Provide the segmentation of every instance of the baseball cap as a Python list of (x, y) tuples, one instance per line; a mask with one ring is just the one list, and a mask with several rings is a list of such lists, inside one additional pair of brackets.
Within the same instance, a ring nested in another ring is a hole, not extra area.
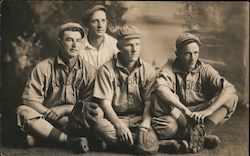
[(139, 29), (132, 25), (125, 25), (118, 29), (117, 34), (117, 39), (126, 39), (137, 38), (141, 38), (142, 36), (140, 31), (139, 30)]
[(196, 42), (200, 47), (201, 43), (198, 37), (190, 33), (183, 33), (180, 35), (179, 36), (176, 41), (176, 48), (177, 50), (181, 48), (185, 45), (189, 43)]
[(87, 10), (85, 16), (85, 20), (84, 18), (85, 22), (88, 22), (89, 19), (96, 11), (101, 10), (103, 10), (106, 14), (107, 8), (102, 5), (95, 5), (93, 6), (88, 9)]
[(60, 26), (58, 32), (59, 35), (64, 31), (70, 28), (78, 28), (81, 32), (82, 36), (84, 36), (84, 31), (82, 27), (79, 23), (75, 23), (69, 22), (70, 23), (66, 23)]

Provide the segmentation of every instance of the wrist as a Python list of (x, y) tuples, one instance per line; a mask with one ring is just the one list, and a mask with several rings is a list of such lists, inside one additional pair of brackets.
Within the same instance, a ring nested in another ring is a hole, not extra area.
[(192, 113), (187, 107), (186, 109), (184, 109), (185, 116), (186, 115), (190, 117)]
[(116, 122), (114, 125), (114, 127), (117, 131), (117, 129), (121, 129), (123, 125), (119, 122)]
[(145, 128), (150, 128), (151, 126), (151, 120), (145, 120), (141, 123), (140, 127)]
[(207, 112), (208, 110), (208, 114), (212, 114), (214, 111), (212, 107), (208, 107)]

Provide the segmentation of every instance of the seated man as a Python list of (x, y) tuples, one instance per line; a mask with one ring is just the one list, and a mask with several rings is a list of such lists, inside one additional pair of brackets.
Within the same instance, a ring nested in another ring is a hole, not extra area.
[[(141, 35), (138, 29), (133, 26), (124, 26), (117, 31), (118, 41), (117, 46), (120, 51), (114, 58), (100, 67), (97, 74), (93, 93), (93, 97), (98, 98), (100, 106), (104, 112), (105, 118), (97, 118), (97, 130), (100, 135), (109, 145), (122, 148), (131, 147), (137, 147), (135, 133), (135, 131), (146, 131), (151, 133), (157, 139), (151, 128), (151, 117), (150, 113), (151, 103), (151, 91), (155, 81), (156, 75), (155, 69), (149, 64), (142, 60), (139, 56), (141, 48)], [(158, 145), (155, 142), (150, 148)]]
[(66, 128), (69, 122), (69, 115), (77, 101), (82, 100), (90, 100), (93, 88), (96, 69), (78, 56), (82, 44), (82, 40), (84, 36), (84, 32), (81, 26), (77, 23), (67, 23), (60, 26), (59, 30), (58, 41), (60, 48), (58, 55), (52, 58), (48, 58), (36, 65), (31, 74), (23, 92), (22, 98), (23, 104), (17, 108), (17, 113), (18, 125), (27, 135), (27, 145), (32, 146), (36, 143), (38, 137), (44, 140), (53, 141), (71, 145), (71, 147), (80, 152), (88, 152), (87, 141), (84, 137), (78, 137), (74, 138), (68, 135), (67, 128)]
[[(192, 144), (182, 141), (184, 147), (189, 148), (190, 152), (197, 152), (204, 146), (206, 148), (215, 148), (220, 142), (219, 136), (211, 135), (212, 130), (219, 124), (230, 118), (234, 111), (235, 111), (238, 99), (234, 86), (218, 73), (214, 68), (209, 65), (204, 63), (199, 60), (200, 47), (201, 43), (198, 37), (189, 33), (183, 33), (178, 38), (176, 42), (176, 60), (169, 60), (161, 69), (156, 81), (156, 94), (155, 96), (153, 126), (158, 137), (163, 140), (168, 139), (175, 138), (180, 135), (181, 131), (185, 131), (186, 126), (192, 124), (190, 122), (204, 124), (204, 131), (203, 142), (200, 147), (195, 148), (194, 146), (196, 141), (191, 139)], [(177, 146), (174, 146), (178, 152), (179, 148), (177, 142), (172, 140), (172, 142)], [(177, 128), (180, 131), (177, 133)], [(183, 137), (178, 139), (184, 139)]]

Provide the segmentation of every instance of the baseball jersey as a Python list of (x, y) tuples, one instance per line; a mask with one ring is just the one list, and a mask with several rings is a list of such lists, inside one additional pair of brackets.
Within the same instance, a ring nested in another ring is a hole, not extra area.
[(57, 57), (51, 58), (46, 59), (37, 64), (33, 70), (30, 77), (27, 82), (25, 88), (23, 92), (22, 97), (23, 102), (27, 101), (34, 101), (40, 103), (49, 108), (55, 106), (63, 104), (70, 104), (75, 105), (76, 101), (85, 99), (91, 96), (93, 90), (94, 80), (96, 73), (96, 69), (91, 65), (79, 57), (76, 63), (70, 72), (69, 68), (58, 55)]
[(118, 50), (116, 45), (117, 41), (116, 39), (107, 34), (105, 34), (104, 39), (99, 48), (100, 49), (97, 49), (90, 44), (86, 36), (84, 39), (84, 45), (83, 49), (80, 53), (80, 56), (96, 68), (98, 69), (99, 67), (111, 59), (119, 50)]
[(149, 101), (151, 97), (151, 92), (155, 82), (156, 76), (156, 71), (152, 66), (141, 59), (138, 60), (135, 68), (130, 74), (127, 70), (121, 63), (116, 55), (113, 59), (105, 64), (99, 68), (96, 79), (93, 93), (93, 97), (112, 101), (112, 106), (114, 110), (118, 116), (138, 115), (142, 115), (145, 101)]
[(164, 65), (160, 71), (156, 81), (156, 88), (160, 85), (168, 86), (173, 92), (177, 94), (181, 102), (186, 106), (192, 106), (203, 103), (208, 101), (220, 91), (225, 88), (230, 87), (234, 88), (234, 86), (230, 83), (216, 71), (213, 67), (198, 60), (197, 63), (196, 68), (192, 71), (188, 73), (183, 71), (178, 63), (178, 59), (174, 60), (168, 60), (166, 64)]

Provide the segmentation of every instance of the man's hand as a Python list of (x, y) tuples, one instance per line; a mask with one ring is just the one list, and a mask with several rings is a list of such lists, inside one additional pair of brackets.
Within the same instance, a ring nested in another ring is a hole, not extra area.
[(68, 109), (65, 105), (60, 105), (62, 106), (57, 106), (50, 108), (44, 113), (44, 117), (47, 118), (48, 118), (55, 121), (58, 120), (58, 119), (66, 114)]
[(116, 127), (116, 133), (118, 138), (121, 143), (126, 144), (130, 146), (132, 146), (134, 143), (131, 131), (130, 132), (129, 128), (121, 124), (121, 125)]
[(194, 112), (189, 116), (192, 118), (198, 123), (204, 123), (204, 121), (206, 117), (211, 115), (213, 113), (209, 108), (202, 111)]

